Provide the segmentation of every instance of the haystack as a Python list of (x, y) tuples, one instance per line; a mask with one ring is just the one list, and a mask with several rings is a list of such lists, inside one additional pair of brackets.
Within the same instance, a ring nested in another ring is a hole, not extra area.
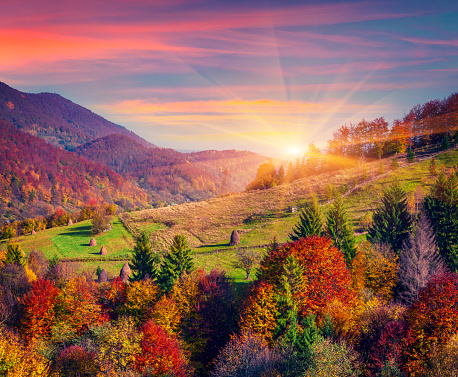
[(238, 230), (233, 230), (233, 231), (231, 235), (230, 246), (238, 245), (240, 242), (240, 236), (237, 231)]
[(130, 276), (131, 272), (131, 270), (127, 262), (123, 265), (123, 266), (120, 272), (120, 278), (123, 282), (127, 282)]
[(74, 225), (73, 224), (73, 223), (71, 219), (69, 218), (67, 225), (68, 226)]
[(97, 246), (97, 242), (96, 242), (95, 238), (92, 238), (90, 241), (89, 247), (90, 246)]
[(100, 255), (106, 255), (108, 253), (107, 250), (104, 245), (103, 245), (100, 251)]
[(99, 283), (103, 283), (108, 281), (108, 274), (106, 270), (104, 269), (103, 268), (99, 275), (98, 280)]
[(35, 235), (36, 233), (35, 229), (34, 231), (33, 229), (31, 232), (31, 235)]

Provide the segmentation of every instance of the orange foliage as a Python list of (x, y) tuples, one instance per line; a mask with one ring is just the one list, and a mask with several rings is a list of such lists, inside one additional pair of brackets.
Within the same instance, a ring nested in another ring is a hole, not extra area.
[(257, 334), (270, 343), (272, 342), (273, 332), (276, 326), (275, 313), (276, 315), (277, 307), (274, 297), (274, 288), (271, 284), (264, 282), (259, 282), (254, 285), (250, 293), (242, 305), (239, 324), (242, 332), (247, 332), (251, 331)]
[(298, 259), (304, 271), (304, 289), (300, 294), (300, 300), (299, 312), (303, 317), (310, 313), (320, 315), (331, 301), (338, 300), (344, 305), (353, 305), (358, 297), (352, 287), (352, 279), (342, 254), (337, 248), (332, 245), (332, 241), (325, 237), (311, 236), (285, 245), (269, 252), (260, 265), (258, 274), (259, 279), (274, 285), (278, 285), (282, 267), (288, 256), (293, 255)]
[(150, 317), (159, 325), (170, 335), (177, 335), (179, 332), (179, 326), (181, 318), (181, 314), (179, 310), (178, 306), (175, 300), (171, 299), (164, 295), (155, 305), (150, 314)]
[(31, 340), (36, 337), (49, 335), (52, 325), (56, 322), (55, 310), (55, 306), (57, 302), (57, 297), (60, 292), (54, 285), (52, 282), (40, 279), (34, 282), (30, 291), (23, 299), (24, 313), (22, 324), (22, 330), (27, 340)]

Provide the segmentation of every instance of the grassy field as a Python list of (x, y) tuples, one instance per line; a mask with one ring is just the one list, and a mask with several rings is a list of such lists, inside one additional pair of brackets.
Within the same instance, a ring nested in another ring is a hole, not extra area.
[[(144, 231), (150, 234), (157, 251), (165, 253), (176, 233), (185, 235), (192, 249), (196, 267), (208, 269), (217, 268), (225, 270), (235, 281), (244, 282), (244, 271), (233, 268), (238, 248), (229, 246), (231, 232), (236, 228), (241, 236), (240, 247), (258, 247), (260, 254), (275, 235), (279, 243), (288, 242), (288, 236), (298, 219), (298, 213), (290, 213), (289, 206), (301, 207), (312, 192), (318, 194), (325, 215), (332, 202), (326, 197), (330, 186), (341, 190), (356, 231), (360, 231), (360, 220), (365, 214), (374, 210), (379, 203), (384, 189), (396, 180), (408, 193), (411, 205), (418, 203), (428, 192), (435, 179), (429, 172), (430, 159), (411, 164), (400, 158), (401, 168), (391, 169), (391, 160), (382, 160), (384, 173), (381, 173), (379, 160), (361, 167), (299, 180), (287, 185), (278, 186), (268, 190), (248, 192), (205, 201), (121, 214), (114, 218), (112, 230), (95, 237), (99, 246), (89, 247), (91, 225), (89, 220), (69, 226), (45, 230), (34, 235), (21, 236), (17, 239), (26, 253), (36, 249), (42, 250), (49, 259), (56, 255), (60, 258), (74, 261), (75, 269), (95, 271), (98, 266), (106, 269), (111, 275), (118, 275), (122, 266), (129, 258), (134, 246), (134, 236)], [(438, 164), (444, 163), (446, 170), (458, 165), (458, 152), (452, 151), (437, 157)], [(100, 257), (99, 252), (103, 244), (108, 250), (108, 255)], [(358, 240), (364, 239), (365, 235), (359, 235)]]

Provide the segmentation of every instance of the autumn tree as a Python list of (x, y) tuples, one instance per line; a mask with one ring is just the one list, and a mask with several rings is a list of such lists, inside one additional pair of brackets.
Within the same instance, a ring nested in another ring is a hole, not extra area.
[(276, 327), (276, 320), (277, 306), (274, 294), (274, 286), (264, 281), (257, 281), (251, 288), (249, 293), (242, 302), (240, 310), (240, 314), (239, 325), (242, 332), (251, 332), (256, 334), (271, 344), (273, 340), (273, 333)]
[(389, 244), (392, 249), (398, 254), (412, 227), (412, 218), (408, 210), (408, 205), (405, 191), (400, 186), (399, 182), (395, 182), (386, 189), (382, 198), (382, 202), (373, 215), (373, 222), (368, 231), (368, 240), (373, 243), (384, 243)]
[(316, 195), (313, 195), (311, 201), (307, 201), (305, 208), (301, 211), (298, 223), (289, 235), (289, 237), (292, 241), (296, 241), (302, 238), (310, 236), (316, 235), (320, 236), (322, 232), (323, 223), (321, 210)]
[(142, 280), (147, 278), (155, 280), (157, 276), (157, 268), (156, 266), (159, 261), (159, 256), (153, 250), (152, 245), (147, 234), (143, 232), (137, 238), (136, 243), (129, 266), (133, 272), (132, 277), (128, 278), (132, 281), (137, 281)]
[(110, 226), (111, 218), (104, 209), (100, 209), (94, 213), (92, 217), (92, 233), (95, 235), (103, 232), (107, 230)]
[(191, 250), (188, 246), (185, 236), (181, 235), (175, 235), (169, 251), (164, 257), (160, 269), (158, 276), (158, 282), (160, 287), (166, 292), (170, 291), (174, 283), (183, 272), (190, 272), (193, 268), (193, 264)]
[(439, 251), (447, 266), (454, 271), (458, 271), (458, 176), (456, 172), (446, 176), (442, 170), (428, 196), (425, 197), (423, 205), (425, 211), (431, 221), (434, 231)]
[(280, 283), (281, 276), (277, 271), (282, 271), (288, 257), (292, 254), (298, 260), (304, 272), (304, 289), (298, 292), (299, 308), (299, 316), (305, 316), (310, 313), (324, 316), (324, 309), (334, 299), (346, 305), (352, 305), (356, 297), (352, 287), (352, 282), (350, 273), (346, 266), (342, 253), (332, 244), (332, 240), (324, 237), (313, 236), (287, 244), (269, 252), (261, 262), (258, 271), (258, 279), (276, 286)]
[(432, 277), (443, 269), (444, 265), (438, 251), (431, 225), (425, 213), (421, 212), (419, 218), (413, 231), (409, 233), (409, 237), (404, 243), (403, 248), (400, 253), (399, 268), (399, 283), (398, 296), (405, 304), (411, 304), (417, 299), (419, 291), (424, 287)]
[(30, 340), (36, 337), (43, 336), (47, 336), (50, 332), (51, 328), (56, 321), (56, 316), (55, 307), (57, 304), (57, 298), (60, 292), (50, 281), (40, 279), (34, 282), (30, 291), (24, 298), (23, 301), (24, 313), (21, 325), (21, 332), (25, 335), (26, 339)]
[(455, 318), (458, 318), (458, 277), (456, 273), (442, 272), (432, 278), (424, 288), (420, 290), (418, 298), (409, 309), (407, 313), (407, 319), (412, 330), (412, 335), (413, 339), (406, 351), (406, 360), (404, 367), (408, 373), (420, 374), (425, 369), (434, 347), (441, 347), (447, 344), (452, 335), (458, 332), (458, 323)]
[(276, 169), (272, 161), (268, 159), (268, 161), (260, 165), (257, 172), (256, 176), (254, 180), (248, 184), (247, 189), (248, 190), (266, 189), (274, 186), (278, 183), (276, 178), (277, 176)]
[(181, 348), (178, 339), (174, 336), (169, 334), (161, 327), (151, 320), (146, 323), (141, 329), (142, 336), (141, 343), (141, 352), (136, 357), (136, 369), (145, 375), (160, 376), (172, 375), (176, 377), (185, 377), (189, 375), (190, 369), (186, 358), (184, 352)]
[(339, 195), (335, 200), (327, 215), (326, 228), (328, 234), (332, 239), (336, 247), (341, 250), (345, 258), (346, 263), (349, 266), (356, 253), (355, 239), (353, 229), (348, 218), (348, 215), (342, 199)]
[(246, 280), (249, 280), (251, 272), (255, 265), (260, 261), (261, 257), (260, 253), (254, 249), (249, 249), (245, 250), (241, 249), (237, 251), (236, 260), (234, 263), (234, 267), (240, 269), (244, 270), (246, 274)]

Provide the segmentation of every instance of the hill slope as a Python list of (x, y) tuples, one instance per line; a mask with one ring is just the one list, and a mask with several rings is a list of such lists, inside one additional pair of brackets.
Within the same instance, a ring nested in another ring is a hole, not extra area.
[(60, 206), (69, 211), (75, 210), (90, 199), (94, 199), (99, 202), (116, 203), (126, 208), (147, 205), (147, 195), (134, 185), (116, 173), (104, 166), (89, 162), (73, 153), (54, 147), (41, 139), (20, 131), (6, 122), (0, 120), (0, 212), (1, 216), (0, 221), (7, 219), (23, 219), (28, 217), (45, 216), (53, 212), (56, 207)]
[(19, 129), (32, 135), (43, 138), (50, 143), (68, 150), (88, 141), (94, 139), (114, 133), (118, 133), (128, 136), (146, 147), (156, 147), (132, 132), (103, 118), (87, 109), (72, 102), (57, 94), (49, 93), (34, 94), (21, 92), (8, 86), (0, 81), (0, 118), (10, 123)]
[(77, 154), (91, 161), (96, 161), (104, 164), (122, 175), (138, 182), (139, 186), (155, 197), (156, 202), (162, 201), (183, 203), (187, 200), (196, 201), (210, 198), (222, 193), (223, 170), (228, 170), (228, 191), (242, 191), (253, 178), (259, 165), (266, 160), (266, 157), (249, 152), (231, 150), (227, 151), (205, 151), (186, 154), (171, 149), (153, 148), (147, 148), (129, 137), (119, 134), (113, 134), (90, 141), (74, 149)]

